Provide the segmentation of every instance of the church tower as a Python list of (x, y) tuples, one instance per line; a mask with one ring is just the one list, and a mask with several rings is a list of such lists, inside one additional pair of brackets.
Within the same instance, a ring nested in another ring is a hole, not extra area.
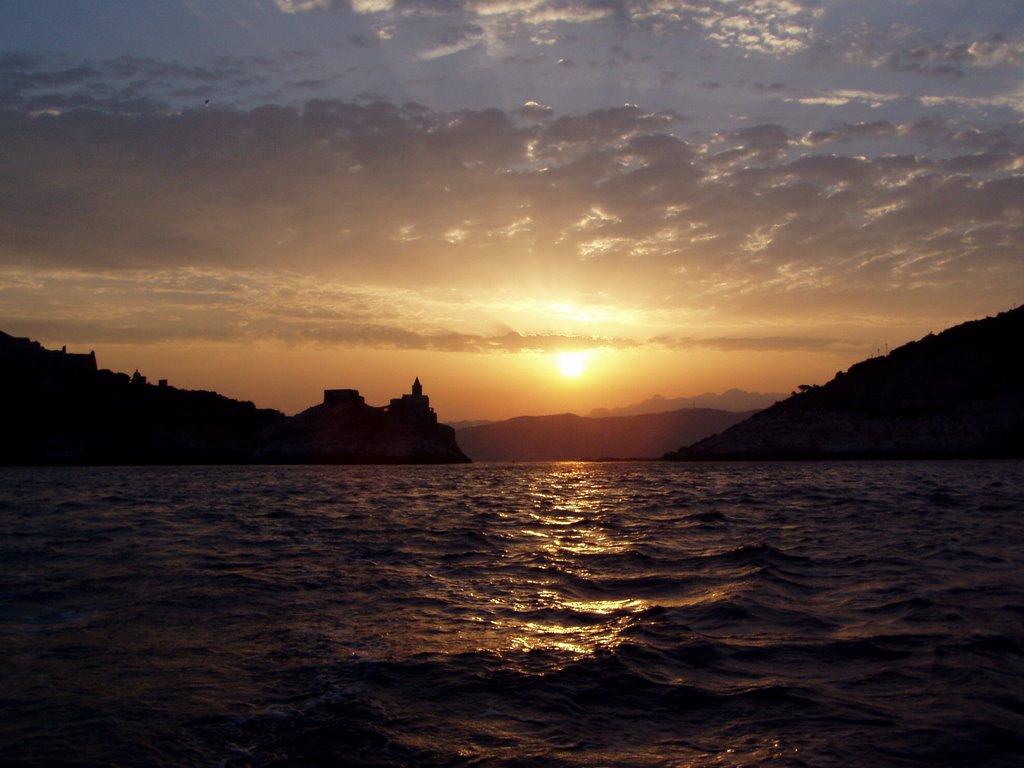
[(411, 394), (404, 394), (399, 398), (395, 398), (390, 401), (389, 412), (397, 414), (402, 414), (406, 417), (412, 417), (418, 419), (426, 419), (436, 424), (436, 415), (429, 404), (429, 398), (423, 394), (423, 389), (418, 376), (412, 386)]

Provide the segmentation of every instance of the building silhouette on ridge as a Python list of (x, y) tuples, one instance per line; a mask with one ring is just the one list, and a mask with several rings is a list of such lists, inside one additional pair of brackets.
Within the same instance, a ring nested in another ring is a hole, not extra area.
[(363, 396), (355, 389), (325, 389), (323, 405), (333, 409), (374, 410), (400, 417), (437, 423), (436, 413), (429, 403), (429, 397), (423, 394), (423, 387), (417, 376), (412, 385), (411, 392), (400, 397), (391, 399), (389, 405), (378, 407), (367, 405)]

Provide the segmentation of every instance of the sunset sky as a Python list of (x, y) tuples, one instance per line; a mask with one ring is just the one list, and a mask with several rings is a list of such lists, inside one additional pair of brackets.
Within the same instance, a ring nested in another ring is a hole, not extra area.
[(1011, 308), (1024, 298), (1024, 4), (1016, 0), (357, 0), (5, 0), (0, 6), (0, 330), (73, 351), (95, 350), (101, 366), (222, 393), (292, 413), (319, 402), (324, 387), (357, 387), (371, 404), (384, 404), (419, 376), (442, 421), (575, 411), (729, 389), (787, 392), (804, 383), (822, 383), (860, 359), (932, 331)]

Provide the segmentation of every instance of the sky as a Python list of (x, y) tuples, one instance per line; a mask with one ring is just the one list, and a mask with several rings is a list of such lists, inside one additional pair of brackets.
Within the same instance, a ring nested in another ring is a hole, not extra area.
[(1024, 297), (1024, 5), (1014, 0), (85, 0), (5, 0), (0, 6), (0, 330), (73, 351), (96, 351), (100, 366), (224, 394), (293, 413), (320, 402), (324, 388), (358, 388), (373, 405), (404, 393), (417, 375), (442, 420), (485, 419), (624, 406), (653, 396), (680, 397), (732, 388), (779, 393), (826, 381), (855, 362), (931, 332), (1012, 308)]

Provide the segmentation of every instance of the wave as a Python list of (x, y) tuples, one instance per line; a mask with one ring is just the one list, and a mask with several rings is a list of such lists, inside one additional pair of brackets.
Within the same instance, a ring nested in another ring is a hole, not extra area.
[(814, 465), (549, 465), (440, 468), (298, 467), (21, 470), (4, 474), (0, 490), (0, 656), (12, 662), (0, 703), (0, 763), (49, 765), (400, 766), (778, 766), (921, 765), (1010, 767), (1024, 764), (1024, 631), (1024, 559), (1024, 463)]

